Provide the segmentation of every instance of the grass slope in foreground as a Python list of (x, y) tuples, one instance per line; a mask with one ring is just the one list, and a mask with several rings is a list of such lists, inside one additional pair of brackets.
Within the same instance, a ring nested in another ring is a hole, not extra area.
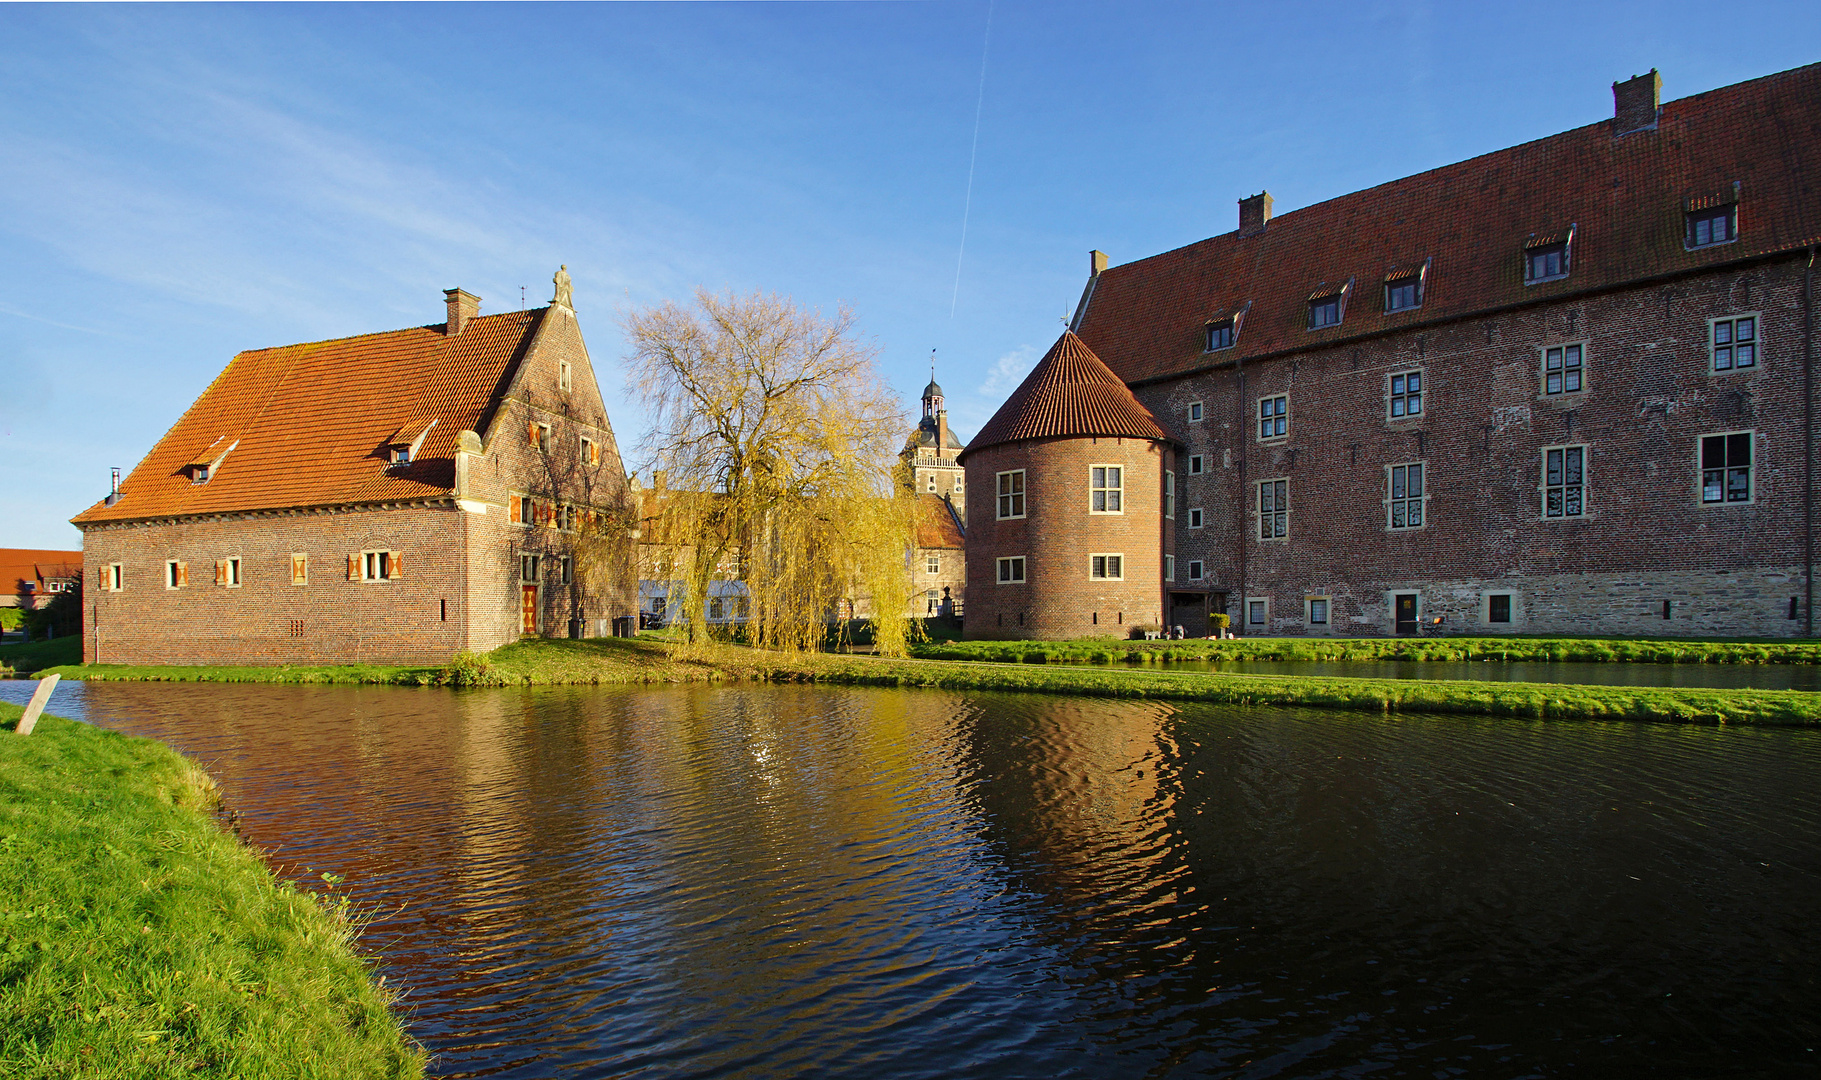
[(45, 715), (29, 737), (12, 733), (21, 709), (0, 703), (0, 1018), (0, 1074), (9, 1077), (156, 1077), (309, 1078), (422, 1077), (424, 1054), (405, 1034), (354, 948), (354, 928), (344, 910), (272, 877), (259, 858), (215, 825), (215, 786), (199, 768), (162, 744)]
[(1167, 663), (1179, 661), (1452, 661), (1749, 664), (1821, 664), (1821, 643), (1810, 641), (1529, 637), (1459, 637), (1425, 638), (1258, 638), (1133, 641), (1108, 638), (1064, 641), (985, 641), (925, 642), (912, 647), (913, 655), (925, 659), (1021, 663)]

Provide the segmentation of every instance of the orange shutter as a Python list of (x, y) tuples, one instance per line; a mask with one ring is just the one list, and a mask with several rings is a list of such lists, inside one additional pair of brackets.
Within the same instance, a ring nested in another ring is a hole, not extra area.
[(534, 422), (528, 423), (528, 443), (533, 446), (537, 445), (539, 441), (539, 432), (538, 425)]
[(307, 580), (307, 555), (293, 555), (291, 559), (291, 572), (293, 585), (305, 584)]
[(179, 562), (176, 564), (177, 578), (177, 585), (180, 587), (187, 586), (187, 562)]
[(97, 570), (98, 583), (97, 581), (98, 588), (102, 591), (109, 591), (109, 567), (103, 566)]
[(398, 579), (402, 577), (402, 566), (400, 553), (396, 551), (390, 551), (390, 577), (394, 579)]
[(360, 580), (360, 555), (356, 553), (350, 553), (347, 557), (347, 566), (348, 580)]
[(215, 563), (215, 585), (222, 586), (225, 582), (225, 561), (217, 559)]
[(509, 496), (509, 519), (511, 523), (522, 523), (521, 499), (516, 496)]

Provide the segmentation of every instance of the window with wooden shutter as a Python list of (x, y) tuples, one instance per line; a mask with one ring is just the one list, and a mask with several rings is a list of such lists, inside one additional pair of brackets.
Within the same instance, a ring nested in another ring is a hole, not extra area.
[(226, 582), (226, 561), (217, 559), (215, 563), (215, 582), (216, 586), (224, 586)]
[(389, 576), (393, 579), (398, 579), (402, 577), (402, 569), (401, 556), (398, 551), (390, 551), (390, 572)]
[(521, 508), (523, 504), (521, 498), (514, 496), (509, 498), (508, 502), (509, 508), (509, 519), (510, 523), (517, 524), (522, 523), (523, 517)]
[(528, 423), (528, 444), (535, 447), (539, 441), (539, 426), (535, 421)]
[(175, 565), (175, 582), (178, 587), (183, 587), (187, 586), (187, 563), (179, 561)]
[(347, 562), (348, 580), (359, 580), (362, 576), (361, 572), (360, 555), (355, 553), (350, 553), (347, 557)]

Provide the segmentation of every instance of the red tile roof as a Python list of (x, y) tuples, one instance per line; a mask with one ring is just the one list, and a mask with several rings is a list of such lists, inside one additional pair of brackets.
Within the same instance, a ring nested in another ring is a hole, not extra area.
[(19, 581), (40, 584), (51, 579), (78, 577), (82, 571), (83, 559), (81, 551), (33, 549), (0, 549), (0, 596), (10, 597), (15, 594)]
[[(1102, 272), (1078, 328), (1082, 337), (1128, 384), (1171, 377), (1231, 360), (1332, 344), (1357, 336), (1794, 250), (1821, 241), (1821, 63), (1663, 104), (1657, 128), (1614, 137), (1609, 120), (1330, 200), (1273, 218), (1262, 233), (1241, 239), (1235, 231)], [(1738, 241), (1690, 251), (1684, 248), (1684, 212), (1695, 201), (1728, 197), (1739, 184)], [(1525, 285), (1521, 252), (1534, 237), (1564, 237), (1574, 225), (1571, 274), (1544, 284)], [(1416, 267), (1432, 256), (1421, 308), (1385, 313), (1379, 285), (1392, 267)], [(1307, 330), (1307, 298), (1350, 280), (1358, 281), (1341, 326)], [(1250, 302), (1234, 349), (1206, 354), (1204, 324), (1216, 313), (1240, 310)]]
[(921, 549), (962, 549), (965, 545), (964, 532), (949, 503), (940, 496), (925, 493), (917, 496), (917, 547)]
[(962, 459), (981, 448), (1010, 442), (1036, 438), (1079, 436), (1130, 437), (1174, 441), (1113, 371), (1076, 334), (1066, 331), (958, 457)]
[[(99, 502), (73, 519), (78, 525), (145, 518), (409, 500), (448, 494), (453, 490), (455, 437), (464, 429), (482, 431), (548, 307), (473, 318), (454, 338), (444, 334), (442, 324), (321, 342), (242, 352), (234, 359), (123, 482), (121, 497), (111, 506)], [(383, 449), (395, 439), (421, 432), (435, 420), (410, 464), (388, 469)], [(188, 467), (214, 460), (228, 450), (206, 484), (191, 484)]]

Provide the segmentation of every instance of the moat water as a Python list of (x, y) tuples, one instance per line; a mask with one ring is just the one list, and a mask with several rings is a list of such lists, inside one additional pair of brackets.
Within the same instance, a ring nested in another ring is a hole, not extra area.
[[(167, 741), (200, 760), (221, 783), (249, 841), (298, 878), (333, 872), (374, 920), (366, 934), (442, 1076), (733, 1077), (1439, 1077), (1812, 1075), (1821, 1046), (1821, 731), (1327, 713), (946, 692), (763, 686), (472, 691), (152, 684), (65, 684), (51, 711)], [(22, 701), (30, 683), (4, 683), (0, 697)]]

